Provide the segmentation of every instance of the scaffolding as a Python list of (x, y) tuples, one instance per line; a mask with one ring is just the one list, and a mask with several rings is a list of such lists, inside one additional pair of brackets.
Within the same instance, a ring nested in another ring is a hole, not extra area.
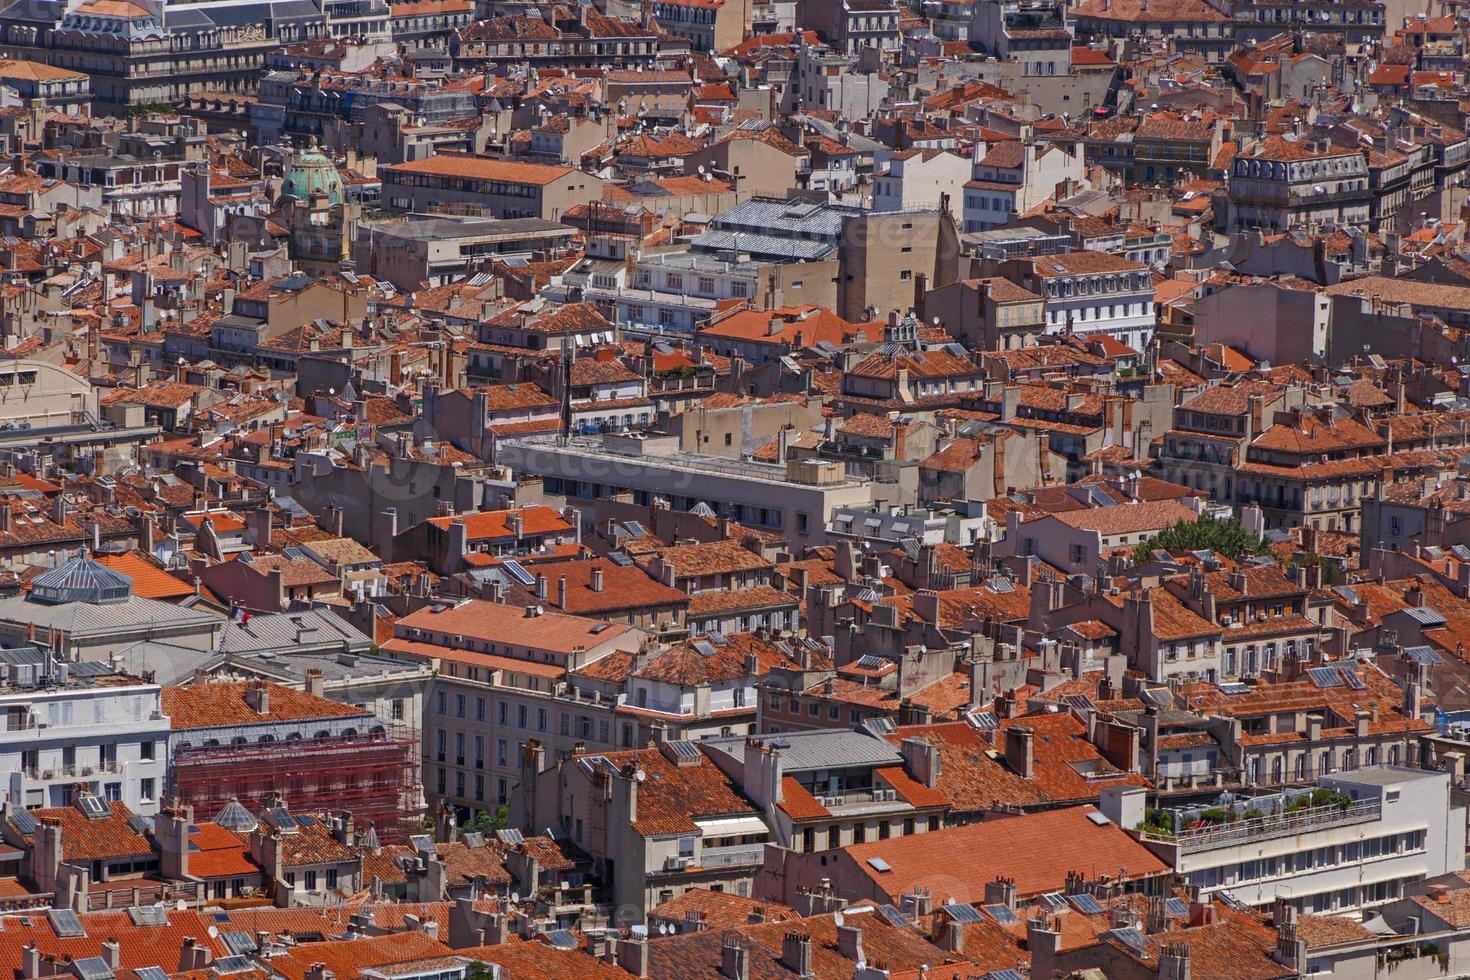
[(383, 843), (402, 841), (421, 827), (423, 805), (417, 732), (402, 725), (387, 730), (378, 725), (378, 730), (360, 734), (323, 735), (316, 738), (185, 747), (175, 750), (170, 789), (173, 795), (194, 807), (197, 819), (208, 820), (233, 797), (252, 812), (260, 812), (270, 794), (278, 794), (293, 812), (351, 812), (360, 830), (370, 820)]

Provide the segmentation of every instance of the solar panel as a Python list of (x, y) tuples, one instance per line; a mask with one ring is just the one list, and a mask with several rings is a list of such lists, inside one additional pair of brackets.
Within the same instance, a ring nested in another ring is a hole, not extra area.
[(1339, 672), (1348, 687), (1355, 690), (1365, 690), (1367, 686), (1366, 684), (1355, 670), (1344, 667), (1339, 669)]
[(569, 930), (563, 929), (550, 930), (545, 934), (547, 939), (556, 949), (577, 949), (579, 945), (578, 940)]
[(535, 578), (521, 566), (519, 562), (512, 560), (507, 560), (502, 563), (501, 567), (519, 583), (523, 586), (528, 587), (535, 585)]
[(33, 816), (26, 810), (22, 808), (14, 808), (9, 815), (12, 823), (21, 834), (34, 834), (37, 829), (37, 824)]
[(1444, 662), (1441, 656), (1430, 647), (1426, 645), (1406, 647), (1402, 652), (1407, 658), (1424, 665), (1434, 665)]
[(254, 951), (258, 948), (255, 940), (248, 932), (240, 931), (228, 931), (220, 933), (220, 939), (224, 943), (230, 954), (239, 955)]
[(478, 848), (484, 846), (484, 834), (481, 832), (463, 832), (463, 840), (465, 845), (471, 848)]
[(501, 842), (511, 846), (518, 847), (524, 844), (524, 836), (520, 830), (512, 828), (502, 829), (497, 831), (497, 836)]
[(297, 824), (300, 826), (306, 827), (315, 826), (317, 822), (316, 818), (309, 816), (299, 815), (294, 818)]
[(702, 639), (693, 641), (692, 646), (700, 655), (708, 657), (716, 654), (714, 647), (708, 642)]
[(984, 975), (983, 980), (1026, 980), (1016, 969), (993, 970)]
[(153, 905), (151, 906), (137, 906), (128, 908), (127, 913), (134, 926), (164, 927), (168, 925), (167, 911), (162, 905)]
[(128, 824), (135, 833), (142, 835), (153, 831), (153, 823), (152, 819), (139, 814), (130, 814), (127, 819)]
[(414, 835), (410, 837), (410, 841), (416, 851), (420, 853), (434, 853), (435, 850), (434, 843), (431, 837), (427, 835)]
[(899, 927), (905, 927), (911, 925), (897, 908), (891, 905), (884, 905), (879, 908), (880, 914), (893, 925)]
[(1137, 954), (1141, 958), (1147, 958), (1148, 940), (1138, 929), (1129, 927), (1109, 930), (1103, 935), (1115, 939)]
[(1067, 695), (1062, 699), (1067, 705), (1080, 712), (1093, 710), (1095, 705), (1091, 698), (1085, 695)]
[(1177, 897), (1169, 897), (1165, 902), (1166, 912), (1170, 915), (1178, 917), (1187, 917), (1189, 913), (1189, 908), (1187, 903), (1183, 900)]
[(1016, 924), (1020, 921), (1013, 910), (1004, 905), (986, 905), (983, 910), (996, 922), (1003, 925)]
[(723, 646), (727, 644), (728, 640), (722, 632), (718, 630), (712, 630), (707, 632), (706, 636), (709, 641), (717, 646)]
[(940, 910), (956, 922), (964, 924), (982, 922), (983, 920), (979, 913), (972, 905), (955, 903), (941, 906)]
[(88, 819), (100, 819), (111, 815), (110, 807), (102, 799), (87, 793), (77, 795), (77, 805)]
[(1042, 894), (1041, 901), (1047, 905), (1050, 911), (1054, 912), (1063, 908), (1067, 905), (1066, 898), (1059, 892)]
[(148, 966), (133, 970), (138, 980), (168, 980), (168, 974), (157, 966)]
[(1101, 914), (1104, 910), (1102, 906), (1092, 894), (1081, 893), (1067, 896), (1068, 901), (1080, 912), (1090, 915)]
[(1225, 682), (1218, 685), (1221, 692), (1230, 696), (1237, 696), (1249, 693), (1250, 689), (1248, 685), (1238, 682)]
[(63, 938), (82, 938), (86, 936), (86, 932), (77, 913), (70, 909), (52, 909), (47, 912), (48, 919), (57, 936)]
[(699, 758), (700, 752), (698, 748), (693, 742), (686, 740), (671, 740), (666, 743), (671, 751), (679, 758)]
[(986, 585), (991, 591), (997, 593), (1010, 593), (1014, 591), (1014, 586), (1010, 579), (999, 577), (988, 579)]
[(970, 719), (977, 729), (984, 730), (994, 730), (998, 729), (998, 719), (995, 713), (991, 712), (972, 712), (968, 713)]
[(1343, 681), (1341, 676), (1335, 667), (1317, 667), (1308, 669), (1307, 673), (1310, 681), (1319, 688), (1331, 688), (1342, 686)]
[(211, 966), (215, 973), (224, 975), (245, 972), (254, 970), (254, 965), (249, 958), (242, 956), (226, 956), (215, 960)]
[(634, 563), (632, 558), (625, 553), (616, 551), (608, 554), (607, 558), (619, 567), (631, 567)]
[(885, 873), (891, 871), (891, 867), (887, 861), (880, 857), (867, 857), (867, 863), (876, 871), (880, 873)]
[(860, 657), (857, 662), (857, 666), (861, 669), (870, 670), (877, 670), (881, 669), (890, 662), (884, 658), (873, 654), (870, 654)]
[(81, 980), (110, 980), (116, 975), (105, 959), (99, 956), (76, 959), (71, 965), (74, 972)]
[(1172, 707), (1173, 703), (1173, 699), (1171, 694), (1167, 689), (1161, 688), (1147, 689), (1141, 692), (1141, 698), (1145, 701), (1157, 707)]

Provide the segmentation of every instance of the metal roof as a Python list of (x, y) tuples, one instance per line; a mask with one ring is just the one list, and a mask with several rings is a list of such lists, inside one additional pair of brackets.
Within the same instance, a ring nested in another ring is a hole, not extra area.
[[(758, 740), (781, 752), (783, 769), (787, 774), (820, 770), (872, 766), (889, 766), (902, 763), (902, 755), (890, 743), (855, 731), (830, 729), (752, 736)], [(700, 744), (742, 760), (747, 735), (703, 740)]]
[(36, 601), (51, 604), (78, 602), (105, 604), (125, 602), (132, 596), (132, 579), (96, 561), (84, 552), (32, 581), (31, 597)]

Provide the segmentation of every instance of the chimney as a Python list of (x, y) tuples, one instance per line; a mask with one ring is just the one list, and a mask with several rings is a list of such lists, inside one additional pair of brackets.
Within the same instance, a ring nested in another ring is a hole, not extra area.
[(637, 937), (618, 940), (617, 953), (618, 967), (635, 977), (648, 978), (648, 951), (646, 938)]
[(1158, 980), (1191, 980), (1190, 950), (1188, 944), (1181, 942), (1166, 942), (1159, 956), (1158, 969)]
[(544, 573), (537, 573), (535, 580), (535, 595), (538, 600), (545, 601), (548, 597), (548, 580)]
[(591, 588), (594, 593), (602, 593), (604, 586), (604, 570), (600, 567), (591, 569)]
[(311, 668), (306, 671), (306, 693), (318, 698), (325, 698), (324, 676), (320, 668)]
[(567, 597), (567, 580), (565, 574), (561, 574), (558, 579), (557, 596), (556, 606), (560, 609), (565, 610)]
[(1005, 761), (1023, 779), (1034, 779), (1034, 731), (1028, 727), (1015, 725), (1006, 730), (1005, 741)]
[(269, 688), (266, 681), (248, 681), (244, 696), (245, 702), (259, 714), (263, 716), (269, 714)]
[(1052, 928), (1049, 919), (1045, 917), (1037, 917), (1027, 920), (1027, 946), (1031, 956), (1031, 977), (1053, 977), (1057, 971), (1057, 958), (1060, 948), (1061, 939), (1059, 931)]
[(116, 974), (121, 968), (120, 945), (115, 938), (110, 937), (101, 944), (100, 956), (112, 971)]
[(808, 934), (793, 931), (784, 934), (781, 964), (798, 978), (811, 978), (815, 976), (813, 969), (812, 938)]
[(989, 905), (999, 905), (1015, 910), (1017, 903), (1017, 890), (1013, 878), (1001, 876), (985, 885), (984, 896), (984, 904)]
[(862, 937), (862, 931), (860, 927), (849, 924), (837, 927), (837, 949), (842, 956), (856, 963), (865, 963), (863, 952)]
[(741, 940), (738, 934), (726, 935), (722, 945), (721, 975), (728, 980), (749, 980), (748, 950), (741, 944)]

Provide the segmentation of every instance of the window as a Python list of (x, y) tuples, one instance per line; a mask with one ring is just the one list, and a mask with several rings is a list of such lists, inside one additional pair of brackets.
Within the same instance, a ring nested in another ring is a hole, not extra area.
[[(155, 760), (156, 754), (155, 742), (151, 740), (147, 740), (140, 744), (140, 751), (142, 760)], [(114, 760), (115, 758), (115, 745), (114, 748)]]
[(314, 870), (307, 870), (304, 876), (304, 886), (307, 891), (314, 891), (317, 887), (317, 872)]
[(140, 781), (140, 798), (144, 801), (153, 801), (155, 797), (156, 780), (153, 778), (145, 778)]
[(442, 715), (447, 713), (447, 693), (440, 690), (437, 694), (437, 713)]
[(327, 889), (334, 889), (337, 887), (338, 873), (335, 869), (330, 869), (325, 872), (325, 880)]
[(476, 697), (476, 720), (481, 721), (485, 720), (485, 697)]
[(456, 716), (461, 718), (465, 717), (466, 705), (466, 699), (464, 694), (456, 694)]

